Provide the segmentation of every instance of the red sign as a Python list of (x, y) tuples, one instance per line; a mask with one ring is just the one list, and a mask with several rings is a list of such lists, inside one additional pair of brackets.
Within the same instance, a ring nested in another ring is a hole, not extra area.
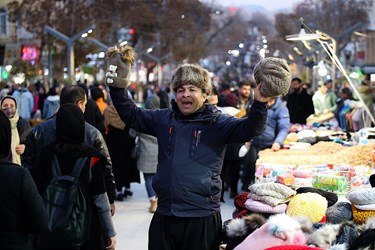
[(37, 46), (33, 46), (25, 45), (23, 46), (22, 47), (21, 54), (22, 60), (34, 61), (38, 59), (39, 50)]

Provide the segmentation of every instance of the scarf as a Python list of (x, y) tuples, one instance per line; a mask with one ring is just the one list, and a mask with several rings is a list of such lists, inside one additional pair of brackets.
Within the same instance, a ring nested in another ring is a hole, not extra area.
[(19, 133), (17, 128), (17, 124), (19, 119), (19, 115), (17, 110), (15, 114), (13, 117), (14, 118), (9, 118), (11, 126), (11, 145), (12, 161), (13, 163), (21, 165), (21, 156), (16, 151), (16, 146), (20, 145), (20, 138)]

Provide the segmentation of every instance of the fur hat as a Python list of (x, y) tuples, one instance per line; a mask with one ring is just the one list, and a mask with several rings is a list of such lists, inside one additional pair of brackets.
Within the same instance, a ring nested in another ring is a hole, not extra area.
[(117, 46), (112, 47), (108, 48), (106, 53), (107, 65), (107, 70), (105, 79), (105, 83), (109, 86), (120, 88), (127, 88), (129, 82), (129, 78), (131, 70), (131, 66), (134, 62), (136, 58), (136, 55), (132, 47), (126, 45), (118, 48)]
[(331, 223), (336, 224), (348, 221), (351, 221), (353, 218), (352, 207), (350, 203), (346, 202), (339, 202), (334, 205), (328, 208), (326, 214), (327, 218), (327, 222)]
[(286, 95), (288, 92), (291, 84), (292, 74), (286, 60), (284, 59), (272, 57), (268, 57), (263, 59), (255, 66), (254, 71), (254, 78), (257, 84), (262, 84), (260, 91), (263, 97), (273, 97), (281, 95)]
[(283, 213), (286, 211), (287, 207), (287, 205), (286, 204), (282, 204), (275, 206), (271, 206), (265, 203), (258, 201), (250, 199), (247, 199), (247, 200), (245, 203), (246, 208), (250, 211), (252, 212), (259, 213), (267, 213), (274, 214)]
[(358, 238), (354, 240), (354, 241), (351, 246), (350, 244), (349, 250), (367, 250), (374, 249), (375, 247), (375, 229), (368, 229), (361, 233)]
[(181, 64), (176, 70), (172, 77), (172, 85), (173, 89), (177, 94), (177, 89), (182, 86), (185, 85), (193, 85), (201, 89), (204, 94), (205, 92), (208, 96), (211, 93), (212, 89), (211, 79), (208, 71), (197, 65), (193, 64)]
[(249, 215), (242, 217), (240, 220), (239, 218), (230, 220), (225, 226), (225, 222), (224, 224), (224, 229), (225, 235), (227, 238), (227, 243), (226, 250), (234, 249), (237, 245), (241, 243), (244, 239), (258, 228), (262, 226), (262, 225), (266, 223), (266, 219), (262, 216), (257, 214), (251, 214), (253, 215)]
[(298, 194), (299, 193), (306, 193), (308, 192), (320, 194), (322, 196), (327, 199), (328, 204), (328, 208), (329, 207), (333, 205), (338, 201), (338, 197), (336, 193), (331, 192), (316, 188), (310, 187), (301, 187), (296, 190)]
[(287, 214), (291, 216), (305, 216), (309, 217), (312, 223), (320, 222), (325, 215), (327, 208), (327, 200), (322, 196), (316, 193), (302, 193), (298, 194), (292, 198), (288, 205)]
[(250, 249), (255, 250), (262, 250), (269, 247), (285, 245), (303, 245), (306, 243), (306, 239), (302, 231), (301, 232), (300, 224), (292, 218), (284, 214), (272, 215), (267, 222), (251, 234), (239, 245), (234, 250), (246, 250)]
[(340, 228), (340, 225), (336, 225), (326, 224), (315, 231), (308, 237), (307, 241), (307, 245), (312, 245), (325, 249), (329, 248), (334, 242), (336, 239), (338, 232)]

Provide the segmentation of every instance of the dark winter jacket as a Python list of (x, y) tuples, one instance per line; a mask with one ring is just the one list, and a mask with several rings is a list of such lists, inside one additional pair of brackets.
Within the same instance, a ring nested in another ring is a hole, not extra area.
[(289, 114), (288, 109), (284, 105), (279, 97), (277, 97), (275, 102), (273, 106), (268, 109), (268, 118), (266, 130), (259, 136), (255, 137), (252, 143), (256, 146), (262, 149), (271, 147), (274, 142), (276, 142), (280, 145), (283, 145), (283, 143), (288, 134), (290, 125)]
[(98, 106), (94, 100), (88, 98), (84, 115), (86, 122), (87, 122), (99, 130), (103, 136), (104, 138), (105, 134), (105, 129), (104, 124), (103, 117), (100, 111)]
[(19, 117), (19, 119), (17, 123), (17, 129), (19, 134), (20, 140), (20, 144), (25, 144), (26, 142), (27, 136), (30, 132), (31, 128), (29, 122), (24, 119), (21, 117)]
[[(49, 144), (55, 141), (56, 120), (56, 116), (54, 116), (49, 119), (39, 124), (32, 129), (27, 139), (26, 144), (25, 151), (23, 155), (23, 165), (27, 168), (32, 171), (32, 167), (44, 147)], [(116, 196), (115, 189), (114, 177), (112, 171), (112, 163), (109, 154), (107, 146), (103, 137), (99, 131), (94, 127), (86, 122), (85, 125), (85, 141), (88, 145), (92, 146), (102, 153), (107, 159), (107, 162), (105, 172), (105, 177), (107, 193), (111, 204), (113, 203)]]
[(0, 249), (5, 250), (32, 250), (32, 245), (29, 236), (30, 233), (38, 233), (47, 230), (48, 219), (42, 199), (39, 194), (34, 182), (28, 170), (18, 165), (0, 159), (0, 198), (1, 202), (0, 209)]
[(312, 96), (307, 93), (305, 89), (301, 89), (301, 91), (295, 92), (292, 93), (288, 95), (287, 100), (287, 107), (289, 111), (290, 117), (290, 122), (293, 123), (306, 124), (306, 119), (312, 114), (314, 114), (314, 107), (312, 99)]
[(172, 109), (148, 110), (138, 108), (129, 98), (125, 90), (110, 87), (112, 101), (121, 118), (126, 124), (140, 132), (149, 134), (158, 138), (159, 151), (157, 172), (153, 179), (153, 187), (158, 197), (158, 207), (157, 212), (166, 216), (189, 217), (204, 217), (220, 212), (220, 199), (222, 186), (220, 176), (226, 144), (233, 143), (243, 143), (260, 134), (264, 129), (266, 121), (267, 104), (255, 101), (249, 114), (249, 118), (241, 119), (221, 114), (213, 105), (206, 105), (202, 111), (186, 116), (182, 115), (174, 101), (172, 101)]

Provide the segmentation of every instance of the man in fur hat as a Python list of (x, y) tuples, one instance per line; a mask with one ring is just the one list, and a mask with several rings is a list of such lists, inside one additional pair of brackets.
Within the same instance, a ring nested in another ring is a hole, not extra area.
[(134, 53), (131, 47), (116, 49), (110, 48), (107, 54), (109, 63), (106, 79), (114, 105), (123, 121), (133, 129), (157, 137), (159, 150), (157, 171), (153, 180), (153, 186), (158, 198), (158, 208), (152, 219), (149, 230), (149, 249), (174, 249), (183, 250), (192, 249), (215, 250), (219, 249), (222, 223), (220, 212), (220, 204), (221, 184), (220, 175), (226, 145), (232, 143), (243, 143), (262, 133), (266, 125), (268, 97), (261, 96), (260, 91), (264, 83), (259, 83), (254, 92), (255, 100), (247, 118), (241, 119), (235, 117), (224, 115), (213, 106), (204, 104), (212, 88), (209, 72), (199, 66), (191, 64), (184, 64), (178, 67), (172, 78), (172, 85), (176, 95), (176, 99), (171, 101), (172, 109), (146, 110), (137, 107), (128, 96), (126, 90), (131, 63), (134, 62)]

